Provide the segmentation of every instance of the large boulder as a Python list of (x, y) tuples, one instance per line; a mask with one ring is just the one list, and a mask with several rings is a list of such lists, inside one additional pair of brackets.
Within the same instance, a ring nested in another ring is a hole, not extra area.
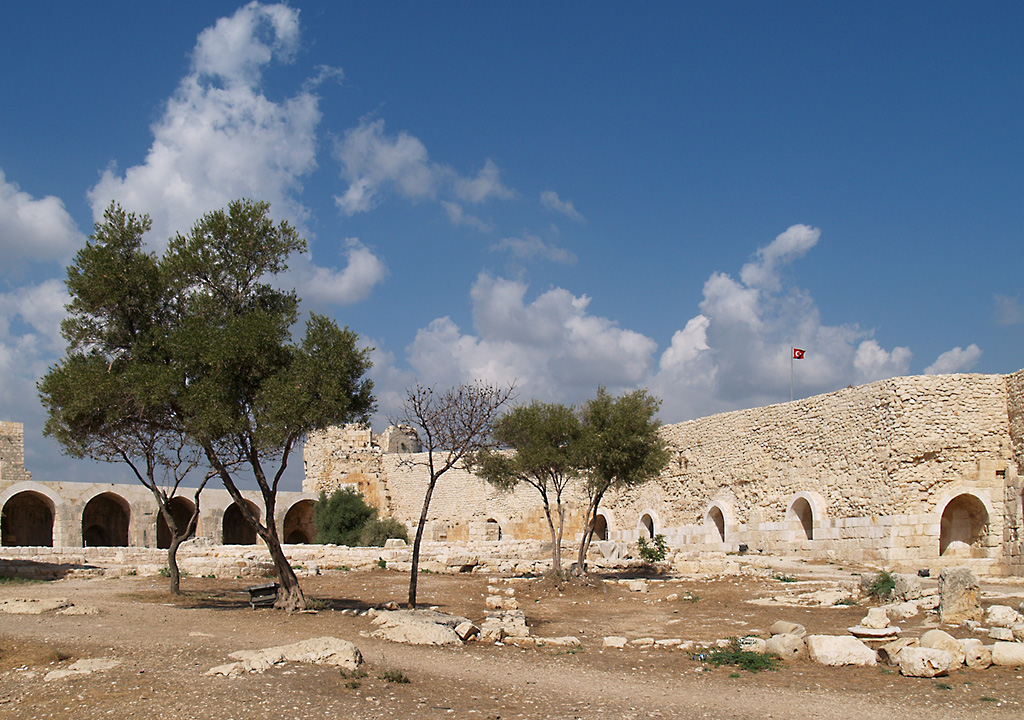
[(933, 629), (925, 632), (920, 639), (920, 644), (922, 648), (931, 649), (938, 649), (948, 652), (953, 657), (954, 665), (950, 669), (956, 669), (963, 665), (965, 660), (965, 652), (963, 646), (960, 641), (942, 630), (937, 629)]
[(901, 638), (885, 644), (878, 648), (877, 655), (879, 661), (889, 665), (898, 665), (900, 655), (905, 648), (912, 647), (919, 647), (919, 642), (917, 639), (905, 638)]
[(398, 610), (377, 612), (372, 620), (374, 624), (381, 626), (380, 630), (373, 632), (373, 636), (399, 643), (419, 645), (457, 645), (463, 643), (454, 628), (470, 621), (466, 618), (428, 610)]
[(806, 628), (801, 624), (789, 621), (782, 620), (774, 622), (769, 629), (770, 635), (786, 634), (795, 635), (801, 638), (806, 637)]
[(1002, 605), (992, 605), (987, 609), (985, 619), (986, 624), (992, 627), (1012, 628), (1016, 624), (1022, 622), (1022, 618), (1019, 612), (1008, 606)]
[(906, 574), (898, 573), (893, 575), (894, 581), (894, 587), (892, 593), (893, 598), (899, 602), (914, 600), (922, 596), (922, 586), (920, 578), (915, 574)]
[(829, 666), (842, 666), (849, 665), (872, 666), (877, 664), (875, 651), (855, 637), (846, 636), (811, 635), (806, 638), (807, 649), (809, 658), (817, 663)]
[(797, 635), (788, 633), (784, 633), (774, 635), (766, 641), (766, 652), (779, 656), (784, 659), (795, 659), (806, 657), (807, 651), (805, 642), (803, 638)]
[(940, 600), (939, 609), (940, 621), (944, 624), (959, 625), (967, 620), (980, 621), (984, 618), (980, 600), (980, 590), (977, 578), (968, 566), (954, 568), (947, 568), (940, 573), (938, 584)]
[(919, 647), (906, 647), (899, 654), (899, 665), (901, 674), (910, 677), (922, 677), (929, 678), (948, 674), (954, 661), (953, 656), (947, 651), (933, 648)]
[(362, 657), (355, 645), (348, 641), (331, 637), (319, 637), (287, 645), (255, 650), (243, 650), (229, 654), (237, 662), (216, 667), (208, 671), (207, 675), (219, 675), (236, 676), (249, 672), (262, 672), (273, 666), (289, 662), (299, 662), (334, 666), (347, 670), (355, 670), (362, 661)]
[(1011, 667), (1024, 667), (1024, 643), (1010, 642), (996, 642), (992, 647), (992, 663), (995, 665)]
[(965, 664), (968, 668), (978, 670), (988, 669), (993, 663), (993, 657), (992, 648), (984, 645), (979, 641), (978, 643), (965, 646)]

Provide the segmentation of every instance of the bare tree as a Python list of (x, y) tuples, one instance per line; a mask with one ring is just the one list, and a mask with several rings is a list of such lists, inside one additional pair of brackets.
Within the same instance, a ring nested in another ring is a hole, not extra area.
[(513, 396), (514, 384), (504, 388), (481, 382), (460, 385), (440, 393), (418, 383), (407, 390), (400, 419), (391, 423), (410, 427), (416, 431), (426, 455), (425, 460), (411, 460), (409, 464), (422, 464), (427, 468), (429, 479), (414, 540), (408, 602), (409, 609), (415, 608), (420, 549), (432, 495), (439, 479), (447, 472), (473, 455), (492, 446), (492, 430), (502, 408)]

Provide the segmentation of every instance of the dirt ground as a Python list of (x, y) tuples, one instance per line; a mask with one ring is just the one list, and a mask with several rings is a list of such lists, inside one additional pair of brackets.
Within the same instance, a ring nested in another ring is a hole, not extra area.
[[(680, 648), (603, 648), (603, 636), (674, 638), (706, 642), (749, 634), (765, 635), (772, 622), (783, 619), (802, 623), (810, 633), (840, 634), (863, 618), (870, 603), (864, 599), (856, 606), (793, 607), (753, 604), (750, 600), (854, 583), (856, 569), (795, 563), (788, 567), (750, 575), (699, 580), (653, 575), (647, 593), (631, 592), (621, 581), (636, 576), (609, 574), (595, 587), (551, 588), (534, 579), (506, 579), (477, 574), (420, 575), (420, 603), (481, 622), (489, 583), (512, 588), (535, 636), (579, 636), (581, 648), (533, 648), (477, 643), (455, 648), (404, 646), (372, 638), (370, 619), (349, 612), (405, 597), (408, 575), (390, 571), (333, 571), (303, 580), (303, 589), (319, 610), (297, 614), (248, 607), (246, 587), (254, 581), (185, 577), (182, 597), (171, 597), (162, 577), (80, 578), (45, 582), (0, 584), (0, 598), (65, 598), (94, 614), (0, 615), (0, 717), (9, 718), (376, 718), (667, 718), (831, 718), (908, 716), (926, 718), (1019, 718), (1024, 716), (1024, 669), (963, 670), (935, 680), (904, 678), (894, 668), (826, 668), (807, 662), (787, 662), (777, 670), (752, 673), (728, 666), (712, 668)], [(326, 635), (354, 641), (364, 656), (363, 672), (347, 676), (333, 668), (294, 664), (236, 678), (206, 676), (206, 670), (230, 661), (229, 652), (279, 645)], [(86, 658), (119, 659), (118, 667), (88, 675), (45, 680), (47, 673)], [(1024, 597), (1024, 584), (985, 585), (986, 601), (1017, 606)], [(921, 615), (902, 625), (905, 636), (917, 636), (935, 621)], [(407, 677), (408, 683), (387, 682), (385, 674)]]

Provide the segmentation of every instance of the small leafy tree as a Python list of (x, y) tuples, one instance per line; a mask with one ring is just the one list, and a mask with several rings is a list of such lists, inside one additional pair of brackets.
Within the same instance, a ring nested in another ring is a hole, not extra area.
[(366, 503), (361, 494), (350, 487), (333, 491), (329, 497), (322, 491), (314, 509), (314, 523), (317, 531), (316, 538), (317, 543), (353, 546), (360, 545), (360, 536), (365, 525), (376, 517), (377, 511)]
[(68, 354), (39, 381), (40, 396), (48, 415), (43, 434), (55, 438), (68, 456), (127, 464), (140, 482), (151, 492), (171, 534), (168, 550), (168, 575), (172, 594), (180, 594), (180, 574), (175, 555), (180, 544), (194, 533), (198, 519), (201, 493), (207, 478), (195, 489), (193, 513), (181, 527), (169, 507), (186, 477), (198, 465), (198, 452), (188, 443), (183, 426), (171, 408), (169, 392), (175, 381), (166, 366), (152, 362), (169, 317), (169, 294), (165, 273), (154, 255), (143, 250), (143, 237), (151, 225), (148, 216), (138, 216), (111, 204), (68, 270), (69, 316), (61, 323), (62, 334), (68, 343)]
[(440, 393), (430, 388), (417, 384), (407, 390), (402, 410), (403, 418), (391, 424), (412, 428), (418, 435), (426, 457), (422, 460), (414, 459), (408, 463), (424, 465), (429, 475), (413, 546), (408, 603), (410, 609), (415, 609), (420, 548), (433, 492), (439, 479), (447, 472), (472, 456), (493, 445), (492, 430), (501, 410), (513, 395), (514, 386), (502, 388), (481, 382), (461, 385)]
[(496, 422), (493, 436), (502, 451), (485, 448), (473, 458), (474, 469), (481, 477), (502, 490), (511, 491), (521, 483), (531, 486), (540, 494), (552, 543), (552, 573), (560, 577), (562, 573), (561, 552), (567, 509), (564, 499), (565, 491), (584, 466), (583, 430), (578, 417), (569, 406), (536, 402), (514, 408)]
[(587, 491), (589, 501), (584, 519), (584, 528), (579, 550), (577, 567), (581, 573), (586, 573), (586, 558), (593, 536), (600, 503), (609, 490), (635, 486), (658, 476), (671, 459), (665, 443), (659, 432), (660, 422), (655, 417), (661, 401), (641, 389), (615, 398), (602, 387), (595, 398), (585, 404), (582, 411), (582, 420), (585, 434)]
[(396, 538), (408, 542), (408, 530), (404, 524), (393, 518), (374, 518), (367, 522), (360, 531), (359, 538), (359, 545), (365, 547), (384, 546), (388, 539)]

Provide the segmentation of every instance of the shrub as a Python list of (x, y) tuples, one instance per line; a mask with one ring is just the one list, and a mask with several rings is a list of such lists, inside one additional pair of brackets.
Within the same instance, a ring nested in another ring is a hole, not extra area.
[(367, 504), (360, 493), (350, 488), (334, 490), (329, 497), (322, 491), (314, 509), (314, 522), (317, 531), (316, 543), (358, 546), (363, 527), (370, 521), (376, 519), (376, 510)]
[(880, 600), (885, 599), (891, 596), (895, 588), (896, 579), (894, 574), (888, 571), (882, 570), (876, 576), (868, 588), (868, 593), (870, 596)]
[(763, 670), (776, 670), (780, 658), (768, 653), (758, 652), (742, 649), (738, 639), (733, 638), (727, 648), (716, 648), (710, 651), (704, 659), (711, 664), (717, 667), (724, 665), (733, 665), (753, 673)]
[(388, 539), (398, 538), (408, 542), (408, 530), (404, 524), (393, 518), (375, 518), (364, 524), (359, 535), (359, 546), (369, 547), (374, 546), (382, 547)]
[(641, 558), (647, 562), (659, 562), (664, 561), (667, 555), (668, 547), (664, 535), (656, 534), (650, 544), (642, 535), (638, 540), (638, 552)]

